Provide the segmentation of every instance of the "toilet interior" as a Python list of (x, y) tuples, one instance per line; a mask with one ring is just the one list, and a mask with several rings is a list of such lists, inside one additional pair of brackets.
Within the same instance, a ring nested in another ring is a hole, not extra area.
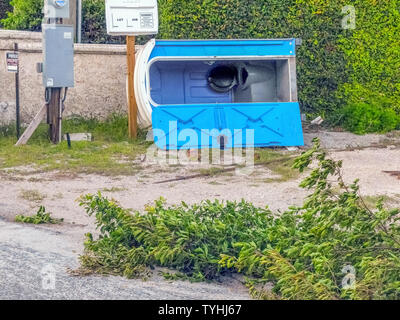
[[(149, 72), (150, 96), (155, 104), (159, 105), (199, 104), (234, 103), (279, 102), (291, 102), (291, 97), (289, 61), (285, 59), (276, 59), (274, 60), (203, 60), (158, 60), (151, 64)], [(232, 77), (232, 87), (224, 87), (217, 91), (210, 83), (225, 84)], [(226, 75), (222, 66), (227, 70)], [(234, 79), (231, 74), (236, 74)], [(228, 70), (235, 70), (233, 73)]]

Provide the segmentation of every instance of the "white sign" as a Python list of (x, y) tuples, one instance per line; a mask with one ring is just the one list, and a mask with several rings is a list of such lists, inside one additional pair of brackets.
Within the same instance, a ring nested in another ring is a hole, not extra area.
[(140, 35), (149, 35), (158, 33), (158, 26), (159, 24), (157, 0), (106, 0), (106, 11), (107, 33), (111, 35), (131, 35), (135, 36)]
[(18, 72), (19, 64), (19, 56), (17, 52), (6, 52), (6, 59), (7, 71), (10, 72)]
[(54, 79), (52, 78), (48, 78), (47, 81), (47, 87), (53, 87), (54, 85)]

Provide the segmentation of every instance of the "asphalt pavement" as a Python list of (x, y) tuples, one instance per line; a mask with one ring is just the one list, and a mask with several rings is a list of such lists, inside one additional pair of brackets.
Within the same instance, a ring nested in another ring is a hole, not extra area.
[(156, 300), (173, 299), (178, 300), (221, 299), (234, 300), (249, 299), (247, 289), (242, 287), (236, 280), (229, 280), (222, 283), (191, 283), (187, 281), (178, 281), (170, 282), (157, 275), (146, 281), (113, 276), (89, 276), (79, 277), (69, 274), (68, 269), (74, 269), (79, 266), (78, 257), (81, 250), (68, 232), (58, 230), (54, 230), (50, 227), (36, 226), (0, 220), (0, 300), (22, 299), (35, 300), (41, 299), (50, 300), (95, 300), (99, 299), (114, 300), (120, 299), (145, 300)]

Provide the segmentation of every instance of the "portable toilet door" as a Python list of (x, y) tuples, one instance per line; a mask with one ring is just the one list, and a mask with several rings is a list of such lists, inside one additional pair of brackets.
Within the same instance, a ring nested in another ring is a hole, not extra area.
[(238, 147), (300, 146), (304, 144), (297, 90), (296, 71), (296, 39), (276, 39), (272, 40), (151, 40), (138, 55), (135, 77), (135, 88), (139, 109), (139, 121), (143, 124), (152, 124), (155, 143), (160, 148), (165, 150), (221, 147), (225, 148)]

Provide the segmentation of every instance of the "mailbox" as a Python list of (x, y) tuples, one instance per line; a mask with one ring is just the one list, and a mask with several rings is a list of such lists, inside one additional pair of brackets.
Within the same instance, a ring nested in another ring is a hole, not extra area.
[(157, 0), (106, 0), (106, 9), (107, 31), (109, 35), (143, 35), (158, 34), (158, 11)]

